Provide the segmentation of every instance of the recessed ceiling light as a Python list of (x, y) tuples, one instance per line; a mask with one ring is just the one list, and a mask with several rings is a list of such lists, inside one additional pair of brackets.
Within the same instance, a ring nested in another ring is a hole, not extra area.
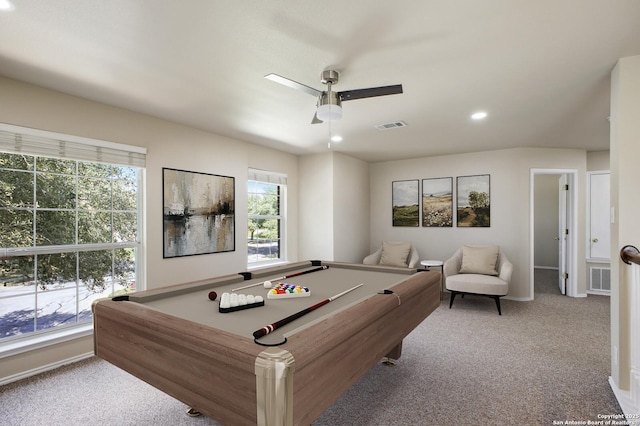
[(487, 113), (483, 111), (479, 111), (472, 114), (471, 117), (474, 120), (481, 120), (487, 117)]
[(338, 135), (335, 135), (331, 137), (331, 141), (334, 142), (341, 142), (343, 140), (342, 136)]
[(0, 0), (0, 10), (5, 11), (9, 11), (14, 9), (15, 7), (11, 1), (7, 0)]

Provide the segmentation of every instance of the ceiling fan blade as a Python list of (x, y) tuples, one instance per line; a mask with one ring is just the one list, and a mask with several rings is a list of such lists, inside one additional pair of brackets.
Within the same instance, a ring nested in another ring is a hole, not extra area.
[(342, 101), (355, 100), (365, 98), (381, 96), (388, 95), (399, 94), (403, 93), (402, 85), (400, 84), (398, 85), (385, 86), (377, 87), (343, 91), (338, 93)]
[(302, 91), (316, 97), (320, 96), (323, 92), (318, 90), (289, 79), (276, 74), (271, 73), (265, 76), (264, 78), (268, 79), (275, 82), (294, 89)]
[(324, 122), (319, 119), (318, 120), (317, 114), (317, 110), (315, 114), (314, 112), (314, 116), (311, 122), (311, 124), (319, 124)]

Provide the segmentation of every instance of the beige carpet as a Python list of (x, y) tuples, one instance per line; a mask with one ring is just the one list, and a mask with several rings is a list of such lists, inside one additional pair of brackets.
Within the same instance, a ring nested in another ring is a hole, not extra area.
[[(451, 310), (446, 301), (405, 339), (402, 357), (394, 368), (379, 364), (318, 418), (313, 425), (552, 425), (554, 420), (596, 421), (598, 414), (622, 414), (608, 383), (610, 367), (609, 300), (605, 295), (574, 299), (559, 295), (554, 283), (555, 271), (536, 271), (536, 296), (533, 302), (502, 301), (503, 316), (498, 316), (494, 300), (478, 297), (457, 298)], [(0, 388), (0, 425), (219, 425), (209, 418), (191, 418), (184, 415), (184, 405), (107, 363), (95, 358)]]

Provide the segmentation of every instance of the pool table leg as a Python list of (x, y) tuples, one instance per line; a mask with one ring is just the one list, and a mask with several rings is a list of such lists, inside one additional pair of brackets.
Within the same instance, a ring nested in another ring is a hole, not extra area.
[(390, 352), (386, 354), (386, 355), (383, 359), (383, 363), (387, 365), (396, 365), (396, 360), (400, 358), (402, 351), (402, 341), (399, 342)]
[(295, 361), (292, 354), (278, 347), (270, 347), (259, 354), (255, 361), (256, 388), (257, 420), (257, 425), (293, 425), (293, 377)]
[(187, 411), (186, 409), (186, 414), (190, 417), (199, 417), (202, 415), (199, 411), (192, 407), (188, 407)]

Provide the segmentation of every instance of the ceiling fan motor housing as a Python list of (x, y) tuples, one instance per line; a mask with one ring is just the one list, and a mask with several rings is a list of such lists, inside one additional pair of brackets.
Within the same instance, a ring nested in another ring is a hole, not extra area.
[(321, 82), (324, 84), (336, 84), (339, 80), (339, 72), (334, 70), (324, 70), (321, 74)]

